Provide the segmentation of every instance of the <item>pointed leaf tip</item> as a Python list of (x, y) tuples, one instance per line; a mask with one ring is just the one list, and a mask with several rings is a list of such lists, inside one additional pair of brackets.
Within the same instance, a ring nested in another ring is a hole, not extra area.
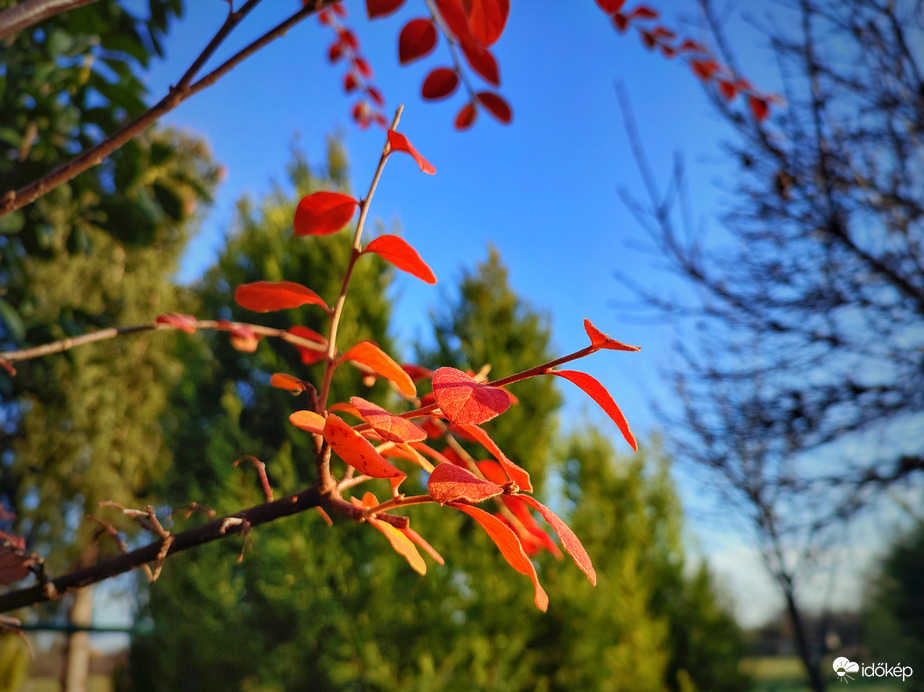
[(375, 478), (396, 478), (407, 476), (383, 458), (370, 443), (339, 417), (333, 414), (327, 416), (323, 430), (323, 436), (330, 445), (332, 449), (342, 460), (362, 473)]
[(351, 221), (359, 202), (349, 195), (333, 192), (321, 191), (306, 196), (301, 199), (296, 210), (294, 220), (294, 232), (296, 236), (317, 235), (328, 235), (338, 232)]
[(413, 146), (409, 140), (405, 135), (394, 130), (388, 130), (387, 137), (392, 151), (398, 151), (406, 153), (412, 156), (422, 172), (433, 175), (436, 171), (435, 167), (420, 154)]
[(243, 308), (258, 312), (268, 312), (278, 310), (295, 308), (308, 304), (315, 304), (329, 309), (325, 302), (312, 290), (299, 284), (287, 281), (275, 282), (260, 281), (255, 283), (240, 285), (235, 292), (234, 300)]
[(640, 351), (641, 347), (629, 345), (614, 339), (605, 334), (597, 328), (593, 324), (589, 319), (584, 319), (584, 327), (586, 332), (591, 341), (591, 345), (598, 348), (611, 350), (635, 352)]
[(529, 495), (515, 495), (520, 499), (535, 508), (553, 528), (559, 537), (565, 550), (573, 559), (577, 565), (585, 574), (595, 587), (597, 581), (596, 574), (590, 558), (580, 541), (568, 525), (549, 509)]
[(398, 268), (416, 277), (429, 284), (436, 284), (437, 280), (431, 269), (412, 246), (399, 237), (392, 235), (384, 235), (376, 238), (367, 246), (364, 252), (371, 252), (377, 254)]
[(340, 357), (340, 360), (349, 360), (367, 367), (377, 374), (391, 381), (404, 396), (411, 397), (416, 396), (417, 392), (416, 386), (411, 378), (399, 364), (372, 342), (365, 341), (357, 344)]

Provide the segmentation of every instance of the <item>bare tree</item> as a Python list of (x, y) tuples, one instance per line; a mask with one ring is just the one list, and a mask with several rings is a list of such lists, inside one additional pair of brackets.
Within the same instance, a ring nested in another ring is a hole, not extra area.
[[(919, 492), (924, 460), (924, 148), (924, 5), (918, 0), (799, 0), (779, 6), (780, 16), (764, 24), (784, 80), (786, 105), (764, 121), (735, 109), (713, 79), (706, 84), (715, 106), (737, 136), (726, 150), (738, 166), (733, 203), (722, 218), (723, 243), (709, 243), (693, 232), (683, 201), (683, 167), (678, 163), (672, 183), (663, 194), (655, 184), (630, 117), (626, 118), (646, 184), (650, 207), (625, 197), (675, 273), (692, 289), (687, 303), (636, 287), (645, 302), (665, 315), (695, 317), (698, 335), (683, 347), (684, 366), (670, 374), (682, 401), (681, 412), (671, 420), (679, 455), (707, 469), (751, 519), (766, 566), (780, 586), (796, 636), (796, 646), (816, 691), (824, 689), (818, 665), (822, 647), (813, 645), (802, 624), (796, 586), (817, 548), (848, 518), (882, 498), (884, 489), (908, 486)], [(707, 69), (724, 71), (732, 85), (738, 72), (710, 0), (699, 1), (721, 57)]]

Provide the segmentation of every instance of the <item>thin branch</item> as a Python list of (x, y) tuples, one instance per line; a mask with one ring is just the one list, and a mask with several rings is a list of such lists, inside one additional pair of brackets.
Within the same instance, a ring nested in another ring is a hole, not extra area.
[[(33, 182), (18, 190), (8, 190), (0, 201), (0, 217), (26, 206), (84, 171), (101, 163), (104, 159), (152, 125), (162, 116), (196, 93), (212, 85), (239, 64), (266, 45), (284, 34), (302, 19), (339, 0), (310, 0), (307, 4), (288, 18), (241, 50), (203, 78), (190, 85), (177, 84), (158, 103), (136, 119), (118, 130), (102, 142)], [(251, 0), (237, 13), (233, 13), (215, 36), (223, 38), (227, 33), (226, 24), (246, 8), (248, 12), (258, 0)], [(217, 49), (214, 38), (182, 79), (185, 79), (207, 51)]]
[(98, 0), (24, 0), (11, 8), (0, 13), (0, 41), (15, 34), (56, 14), (78, 8), (95, 2)]

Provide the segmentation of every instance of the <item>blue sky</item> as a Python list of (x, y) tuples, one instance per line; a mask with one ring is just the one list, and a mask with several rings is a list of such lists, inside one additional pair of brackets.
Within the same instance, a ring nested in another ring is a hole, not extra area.
[[(392, 158), (376, 194), (371, 215), (390, 225), (394, 220), (441, 280), (436, 290), (408, 276), (398, 277), (396, 334), (405, 346), (429, 333), (427, 313), (452, 291), (463, 271), (485, 258), (489, 242), (499, 248), (517, 292), (551, 319), (556, 349), (563, 354), (587, 345), (581, 322), (586, 316), (611, 336), (644, 347), (639, 354), (600, 353), (578, 366), (601, 380), (620, 404), (637, 432), (643, 435), (657, 425), (650, 403), (670, 404), (671, 392), (657, 372), (671, 360), (672, 327), (642, 323), (613, 306), (633, 296), (613, 278), (619, 269), (641, 285), (683, 292), (661, 268), (657, 256), (645, 251), (645, 235), (617, 194), (620, 187), (644, 196), (617, 101), (615, 84), (621, 81), (629, 95), (652, 167), (661, 182), (667, 180), (676, 151), (685, 157), (695, 216), (709, 226), (722, 205), (721, 182), (731, 176), (718, 145), (730, 133), (711, 111), (700, 85), (683, 63), (647, 51), (634, 33), (618, 34), (594, 2), (514, 2), (508, 27), (494, 51), (501, 67), (501, 92), (514, 108), (514, 124), (504, 127), (483, 113), (472, 130), (458, 134), (451, 124), (465, 97), (460, 94), (437, 104), (423, 102), (418, 90), (429, 69), (450, 63), (445, 43), (424, 59), (404, 68), (397, 64), (397, 35), (407, 19), (425, 14), (422, 0), (410, 0), (399, 14), (370, 23), (360, 0), (346, 0), (349, 17), (387, 101), (386, 113), (405, 104), (401, 129), (438, 170), (434, 177), (421, 174), (409, 158)], [(365, 194), (385, 138), (382, 129), (358, 130), (348, 116), (354, 100), (342, 92), (343, 65), (329, 65), (325, 56), (334, 34), (310, 18), (166, 117), (163, 122), (188, 129), (205, 137), (228, 174), (214, 207), (183, 263), (182, 280), (193, 280), (213, 260), (233, 217), (233, 202), (246, 192), (256, 199), (284, 177), (295, 132), (311, 159), (322, 161), (326, 136), (341, 133), (351, 157), (354, 190)], [(775, 592), (740, 533), (717, 529), (697, 480), (678, 469), (678, 482), (700, 545), (730, 584), (744, 622), (753, 623), (776, 608)], [(168, 34), (166, 59), (155, 64), (147, 77), (153, 101), (180, 77), (225, 17), (227, 4), (214, 0), (188, 2), (187, 16)], [(744, 74), (768, 92), (779, 88), (771, 58), (758, 34), (733, 12), (728, 31)], [(229, 39), (212, 66), (284, 18), (298, 5), (297, 1), (265, 2)], [(666, 24), (698, 40), (694, 0), (652, 0)], [(580, 391), (567, 389), (567, 419), (592, 409)], [(772, 4), (763, 0), (746, 3), (751, 13), (764, 14)]]

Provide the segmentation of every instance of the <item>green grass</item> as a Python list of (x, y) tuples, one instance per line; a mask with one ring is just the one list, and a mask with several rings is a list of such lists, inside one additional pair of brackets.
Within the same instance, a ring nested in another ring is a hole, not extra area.
[[(752, 692), (811, 692), (801, 664), (796, 656), (790, 657), (752, 657), (742, 661), (742, 669), (753, 678)], [(826, 688), (826, 692), (851, 692), (856, 689), (865, 692), (896, 692), (903, 689), (901, 681), (886, 681), (864, 678), (856, 675), (853, 680), (846, 684), (838, 681), (834, 673), (830, 670), (830, 681)], [(829, 669), (823, 669), (822, 674), (829, 673)]]

